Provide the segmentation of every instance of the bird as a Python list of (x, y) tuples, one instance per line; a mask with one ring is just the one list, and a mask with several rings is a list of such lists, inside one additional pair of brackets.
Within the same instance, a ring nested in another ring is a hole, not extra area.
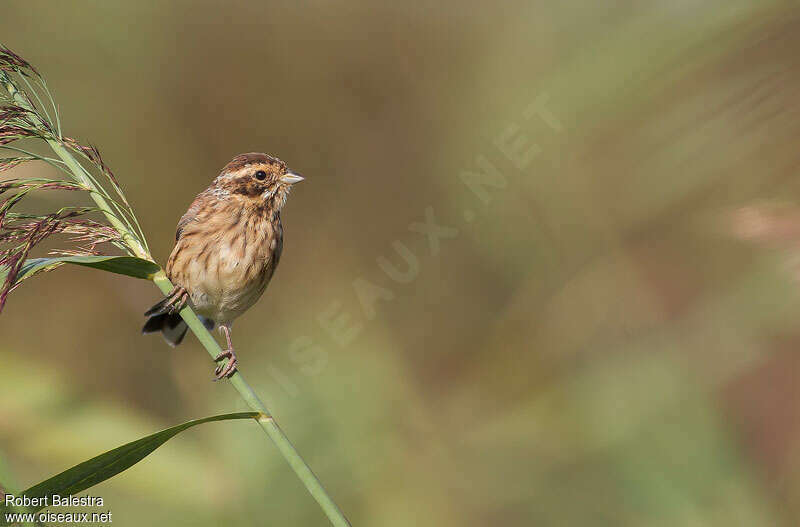
[(238, 361), (231, 338), (232, 323), (260, 299), (271, 279), (279, 262), (283, 248), (283, 229), (280, 215), (293, 185), (303, 180), (302, 176), (288, 169), (284, 161), (264, 153), (244, 153), (234, 157), (204, 191), (198, 194), (178, 223), (175, 238), (175, 244), (164, 271), (175, 287), (164, 299), (145, 312), (147, 320), (142, 330), (143, 334), (161, 332), (167, 343), (173, 347), (181, 343), (188, 328), (179, 313), (188, 303), (210, 331), (217, 325), (225, 336), (227, 347), (214, 360), (219, 363), (214, 372), (214, 381), (228, 378), (236, 372)]

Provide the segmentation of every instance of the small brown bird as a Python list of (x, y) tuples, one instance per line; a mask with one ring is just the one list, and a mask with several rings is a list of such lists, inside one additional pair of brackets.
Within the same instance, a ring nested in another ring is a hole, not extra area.
[(161, 331), (166, 341), (172, 346), (180, 344), (188, 328), (178, 313), (188, 302), (210, 330), (217, 324), (226, 337), (227, 349), (215, 357), (217, 362), (228, 359), (227, 363), (216, 368), (214, 377), (218, 380), (231, 376), (236, 370), (237, 360), (231, 339), (231, 326), (233, 321), (256, 303), (266, 288), (278, 264), (282, 252), (283, 236), (280, 214), (293, 184), (303, 180), (301, 176), (288, 170), (283, 161), (263, 153), (248, 153), (237, 156), (223, 168), (219, 175), (206, 190), (199, 194), (178, 223), (175, 246), (167, 262), (166, 274), (176, 287), (168, 296), (145, 313), (149, 318), (143, 329), (144, 334)]

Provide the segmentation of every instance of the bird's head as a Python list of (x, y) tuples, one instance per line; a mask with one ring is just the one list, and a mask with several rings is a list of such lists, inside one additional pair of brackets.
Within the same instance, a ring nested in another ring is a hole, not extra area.
[(286, 164), (279, 159), (263, 153), (246, 153), (234, 157), (223, 169), (212, 185), (212, 192), (218, 193), (219, 197), (239, 200), (255, 206), (272, 205), (276, 210), (280, 210), (285, 203), (292, 185), (305, 179), (299, 175), (287, 169)]

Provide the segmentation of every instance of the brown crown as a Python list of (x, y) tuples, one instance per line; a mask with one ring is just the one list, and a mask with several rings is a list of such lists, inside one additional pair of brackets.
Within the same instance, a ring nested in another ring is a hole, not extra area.
[(283, 169), (285, 169), (285, 163), (279, 159), (263, 153), (245, 153), (236, 156), (222, 169), (221, 173), (235, 171), (252, 164), (277, 164)]

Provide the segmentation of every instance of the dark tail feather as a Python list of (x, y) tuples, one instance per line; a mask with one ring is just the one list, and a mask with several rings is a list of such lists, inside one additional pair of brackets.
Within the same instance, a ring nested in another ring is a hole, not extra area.
[[(167, 312), (171, 309), (171, 298), (167, 297), (156, 304), (145, 313), (145, 316), (149, 317), (146, 323), (142, 329), (142, 334), (148, 334), (155, 333), (160, 331), (168, 344), (173, 347), (179, 345), (182, 341), (188, 329), (188, 327), (179, 314)], [(209, 331), (213, 330), (215, 326), (215, 321), (199, 316), (200, 320)]]
[(166, 297), (157, 303), (144, 313), (144, 316), (149, 317), (153, 317), (167, 313), (171, 307), (171, 297)]
[(168, 344), (173, 347), (179, 345), (182, 341), (188, 329), (188, 327), (179, 314), (165, 314), (151, 315), (142, 329), (143, 334), (155, 333), (160, 331)]

